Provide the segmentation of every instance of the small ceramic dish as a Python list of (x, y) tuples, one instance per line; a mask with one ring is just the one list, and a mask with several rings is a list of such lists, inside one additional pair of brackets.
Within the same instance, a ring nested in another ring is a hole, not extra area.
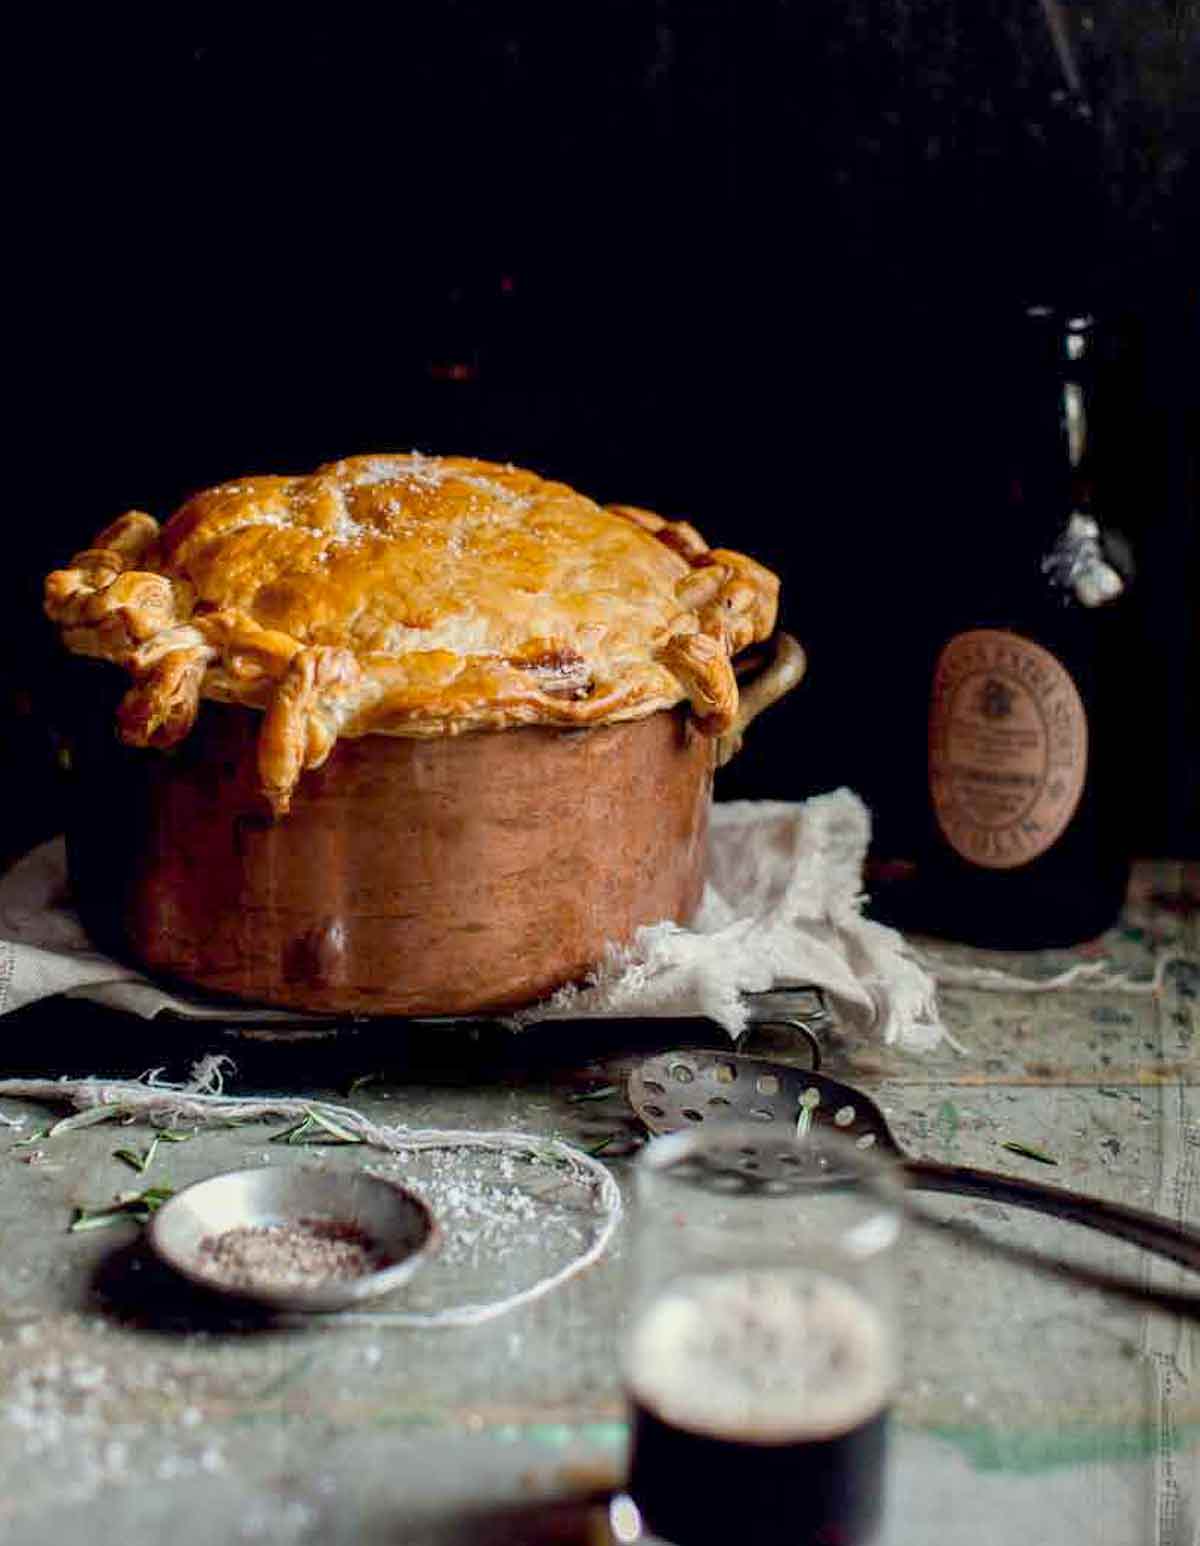
[(400, 1185), (363, 1171), (340, 1171), (282, 1165), (222, 1173), (186, 1187), (161, 1207), (149, 1226), (149, 1245), (163, 1262), (198, 1286), (223, 1296), (279, 1311), (330, 1312), (358, 1305), (403, 1287), (437, 1247), (440, 1232), (426, 1202)]

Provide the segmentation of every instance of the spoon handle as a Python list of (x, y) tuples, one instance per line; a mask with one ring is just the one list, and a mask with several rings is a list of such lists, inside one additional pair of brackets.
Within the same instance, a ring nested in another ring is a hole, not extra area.
[(908, 1185), (921, 1190), (972, 1196), (1032, 1209), (1101, 1231), (1133, 1243), (1195, 1270), (1200, 1270), (1200, 1234), (1149, 1212), (1097, 1199), (1080, 1196), (1054, 1186), (970, 1167), (946, 1165), (929, 1159), (909, 1159), (902, 1166)]

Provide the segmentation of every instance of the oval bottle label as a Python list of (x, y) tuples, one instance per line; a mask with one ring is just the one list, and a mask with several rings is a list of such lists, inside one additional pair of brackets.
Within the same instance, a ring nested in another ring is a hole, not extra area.
[(955, 636), (944, 648), (935, 667), (930, 718), (930, 790), (938, 823), (949, 844), (967, 861), (992, 869), (1014, 868), (1037, 858), (1058, 840), (1077, 809), (1085, 781), (1088, 740), (1085, 708), (1071, 676), (1052, 654), (1031, 640), (1001, 630), (973, 630)]

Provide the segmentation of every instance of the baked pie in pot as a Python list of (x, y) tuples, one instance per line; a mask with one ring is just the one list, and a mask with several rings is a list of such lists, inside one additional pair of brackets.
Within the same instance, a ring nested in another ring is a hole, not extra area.
[(70, 835), (74, 877), (85, 909), (112, 920), (129, 952), (153, 969), (218, 992), (305, 1009), (392, 1014), (456, 1013), (521, 1004), (579, 976), (642, 923), (686, 916), (698, 899), (712, 769), (749, 714), (800, 677), (800, 648), (784, 637), (773, 666), (741, 700), (732, 657), (773, 635), (779, 582), (746, 555), (709, 547), (693, 527), (626, 506), (601, 507), (567, 486), (506, 465), (415, 454), (349, 457), (304, 477), (250, 476), (194, 495), (163, 525), (138, 511), (124, 514), (46, 583), (46, 608), (71, 652), (113, 663), (127, 681), (115, 719), (124, 746), (174, 751), (121, 753), (110, 734), (81, 736), (79, 773), (92, 793), (103, 780), (106, 823), (81, 822)]

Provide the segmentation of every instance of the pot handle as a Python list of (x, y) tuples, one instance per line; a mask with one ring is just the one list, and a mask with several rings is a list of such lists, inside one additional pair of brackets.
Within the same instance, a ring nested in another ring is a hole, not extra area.
[(803, 648), (792, 635), (781, 631), (775, 635), (771, 659), (758, 676), (740, 690), (738, 708), (732, 728), (717, 739), (716, 766), (722, 767), (740, 750), (745, 730), (756, 717), (799, 683), (806, 673), (807, 661)]

